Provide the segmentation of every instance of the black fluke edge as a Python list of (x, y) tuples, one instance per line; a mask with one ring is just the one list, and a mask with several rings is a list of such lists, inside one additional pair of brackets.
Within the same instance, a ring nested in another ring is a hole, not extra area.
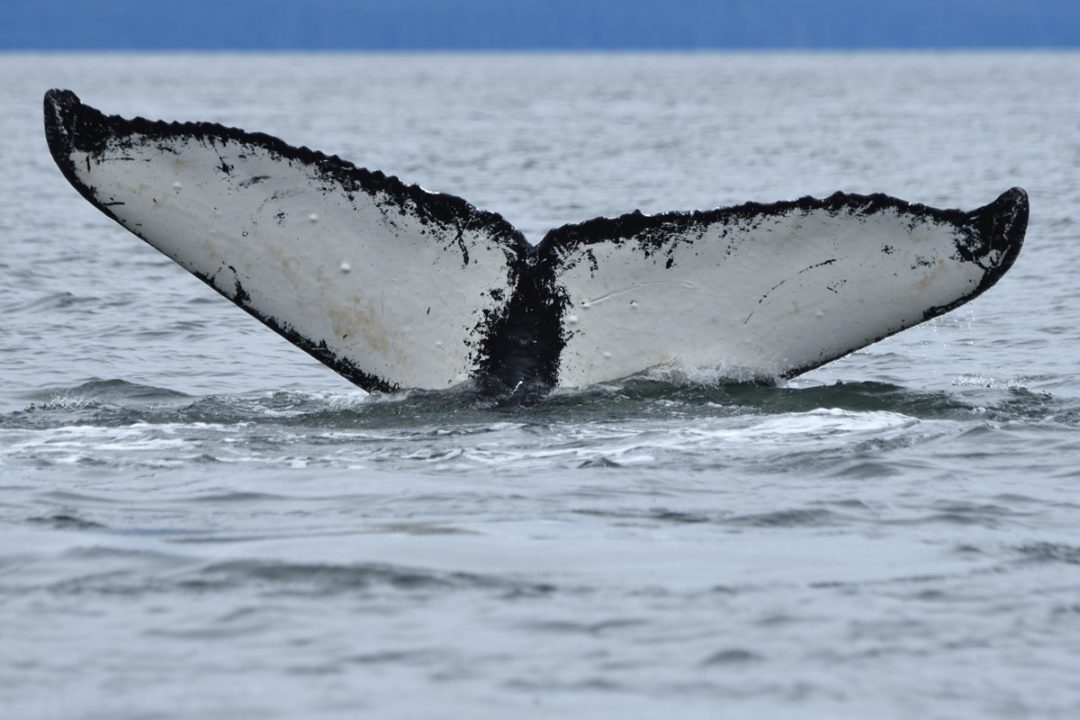
[(408, 202), (423, 221), (435, 221), (447, 224), (470, 223), (470, 227), (487, 227), (498, 240), (521, 253), (529, 246), (523, 236), (499, 214), (478, 209), (460, 197), (442, 193), (431, 193), (416, 185), (407, 185), (396, 177), (358, 167), (335, 155), (329, 156), (309, 148), (292, 146), (275, 137), (262, 133), (254, 133), (213, 123), (152, 121), (138, 117), (130, 120), (117, 116), (108, 116), (82, 103), (73, 91), (53, 89), (47, 92), (44, 99), (46, 136), (53, 158), (78, 189), (77, 180), (70, 175), (70, 149), (94, 154), (103, 151), (108, 142), (136, 135), (163, 139), (178, 137), (239, 142), (261, 147), (283, 158), (318, 167), (327, 178), (340, 184), (345, 192), (382, 192), (403, 205)]
[[(635, 242), (645, 255), (673, 252), (672, 239), (718, 224), (755, 222), (771, 216), (819, 210), (865, 216), (892, 210), (951, 224), (959, 229), (958, 258), (984, 268), (983, 280), (970, 294), (946, 306), (929, 308), (923, 319), (932, 318), (967, 302), (993, 285), (1013, 265), (1022, 245), (1029, 214), (1027, 193), (1020, 188), (1011, 188), (988, 205), (970, 212), (938, 209), (880, 194), (864, 195), (839, 192), (823, 199), (809, 197), (768, 204), (752, 202), (713, 210), (645, 215), (637, 211), (613, 218), (598, 218), (553, 229), (534, 247), (499, 214), (478, 209), (460, 197), (442, 193), (432, 193), (398, 179), (304, 147), (294, 147), (273, 136), (202, 122), (168, 122), (106, 115), (82, 103), (71, 90), (49, 89), (44, 98), (45, 132), (50, 152), (63, 174), (82, 196), (111, 219), (118, 219), (76, 175), (71, 150), (97, 154), (109, 144), (133, 136), (167, 138), (179, 136), (241, 142), (261, 147), (286, 159), (313, 166), (347, 192), (384, 193), (425, 221), (487, 229), (505, 251), (513, 286), (504, 312), (486, 315), (474, 330), (474, 378), (482, 389), (497, 395), (536, 397), (557, 384), (560, 356), (568, 338), (562, 320), (568, 299), (557, 278), (568, 256), (593, 244)], [(395, 391), (399, 386), (367, 372), (331, 351), (323, 340), (308, 338), (299, 330), (261, 314), (245, 302), (247, 295), (240, 287), (229, 299), (297, 346), (360, 387), (370, 391)], [(823, 364), (819, 363), (784, 373), (789, 378)], [(467, 250), (462, 246), (464, 264), (469, 262)], [(201, 280), (218, 289), (208, 277)]]

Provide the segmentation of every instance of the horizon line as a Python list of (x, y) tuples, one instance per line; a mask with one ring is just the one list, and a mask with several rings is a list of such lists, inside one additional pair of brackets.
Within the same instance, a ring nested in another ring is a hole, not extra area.
[(0, 53), (11, 54), (55, 53), (60, 54), (123, 54), (127, 53), (194, 54), (404, 54), (640, 54), (777, 53), (919, 53), (1080, 52), (1080, 44), (1072, 45), (937, 45), (812, 46), (806, 45), (686, 47), (672, 46), (567, 47), (561, 46), (513, 47), (441, 47), (437, 46), (409, 47), (243, 47), (230, 46), (208, 47), (177, 46), (155, 47), (66, 47), (0, 46)]

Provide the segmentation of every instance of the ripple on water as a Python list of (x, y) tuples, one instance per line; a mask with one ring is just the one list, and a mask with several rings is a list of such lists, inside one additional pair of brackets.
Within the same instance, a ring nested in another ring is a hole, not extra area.
[(1025, 560), (1034, 563), (1063, 563), (1069, 565), (1080, 565), (1080, 546), (1059, 543), (1045, 542), (1038, 542), (1019, 546), (1017, 550)]
[[(532, 406), (504, 407), (469, 392), (380, 395), (283, 392), (198, 397), (120, 380), (96, 381), (39, 391), (28, 408), (0, 416), (1, 458), (38, 467), (61, 465), (161, 469), (216, 464), (285, 464), (295, 467), (424, 467), (441, 472), (497, 467), (523, 472), (548, 465), (571, 469), (659, 467), (676, 460), (699, 470), (719, 471), (734, 466), (750, 472), (815, 472), (853, 480), (881, 479), (909, 472), (919, 464), (901, 457), (905, 449), (951, 437), (986, 435), (979, 447), (994, 448), (993, 435), (1002, 431), (961, 401), (874, 383), (822, 388), (785, 388), (743, 385), (692, 387), (639, 380), (576, 392), (561, 392)], [(1021, 404), (1010, 394), (993, 412), (1000, 415), (1046, 411), (1053, 399), (1024, 395)]]

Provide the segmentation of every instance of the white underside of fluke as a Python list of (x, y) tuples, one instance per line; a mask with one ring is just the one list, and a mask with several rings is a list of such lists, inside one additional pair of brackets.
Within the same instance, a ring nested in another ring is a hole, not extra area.
[(559, 384), (578, 386), (624, 377), (651, 367), (667, 365), (718, 370), (721, 376), (742, 379), (781, 378), (799, 369), (816, 366), (925, 320), (927, 308), (945, 306), (974, 291), (985, 276), (983, 267), (956, 258), (957, 228), (952, 225), (890, 209), (862, 217), (856, 212), (794, 209), (783, 214), (713, 224), (684, 235), (674, 234), (663, 249), (651, 250), (632, 239), (581, 246), (566, 256), (559, 280), (570, 300), (564, 317), (569, 333), (560, 363)]
[(120, 223), (229, 298), (288, 331), (296, 333), (387, 383), (406, 387), (445, 388), (467, 381), (473, 369), (475, 349), (470, 343), (486, 312), (498, 312), (504, 302), (492, 296), (491, 290), (509, 291), (508, 250), (485, 233), (423, 221), (383, 193), (347, 192), (312, 166), (286, 159), (258, 145), (218, 141), (205, 137), (168, 137), (110, 143), (101, 153), (73, 152), (71, 157), (76, 173)]
[(532, 249), (504, 219), (451, 196), (432, 193), (274, 138), (208, 124), (169, 124), (104, 116), (67, 91), (49, 91), (44, 109), (50, 150), (67, 179), (94, 205), (274, 329), (349, 379), (368, 389), (448, 388), (474, 378), (491, 380), (505, 392), (526, 385), (574, 387), (623, 378), (663, 365), (708, 369), (730, 379), (768, 379), (796, 375), (953, 308), (988, 288), (1008, 269), (1019, 251), (1027, 221), (1027, 196), (1017, 188), (973, 213), (916, 206), (882, 195), (849, 195), (649, 217), (638, 213), (558, 228)]

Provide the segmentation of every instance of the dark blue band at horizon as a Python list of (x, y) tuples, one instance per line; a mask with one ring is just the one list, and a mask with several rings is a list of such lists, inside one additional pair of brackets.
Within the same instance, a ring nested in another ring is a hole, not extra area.
[(68, 0), (5, 0), (0, 25), (0, 50), (584, 50), (965, 48), (1080, 48), (1080, 4), (1070, 0), (1033, 0), (1022, 4), (1001, 0), (908, 0), (902, 3), (867, 3), (860, 0), (753, 0), (467, 0), (459, 3), (440, 0), (307, 0), (260, 0), (257, 13), (249, 3), (236, 0), (190, 0), (184, 3), (147, 3), (136, 0), (99, 0), (93, 3), (73, 3)]

